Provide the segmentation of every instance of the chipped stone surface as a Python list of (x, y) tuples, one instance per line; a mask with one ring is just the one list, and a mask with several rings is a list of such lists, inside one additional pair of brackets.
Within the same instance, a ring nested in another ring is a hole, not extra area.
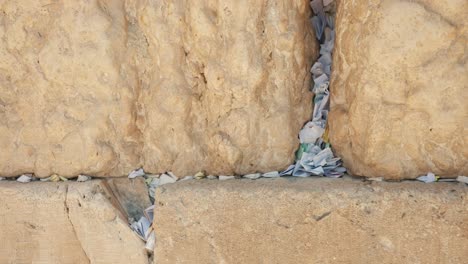
[(0, 263), (142, 263), (146, 264), (148, 260), (144, 248), (144, 244), (129, 228), (127, 222), (121, 219), (119, 212), (109, 201), (103, 189), (102, 182), (94, 180), (82, 183), (74, 182), (62, 182), (58, 183), (44, 182), (37, 182), (25, 184), (3, 180), (0, 184), (0, 239), (2, 243), (0, 250)]
[(349, 179), (305, 178), (280, 178), (272, 179), (221, 181), (186, 181), (159, 188), (156, 197), (155, 217), (157, 240), (154, 259), (156, 263), (358, 263), (464, 263), (468, 257), (468, 214), (468, 186), (457, 183), (442, 183), (428, 184), (417, 182), (392, 183), (384, 182), (365, 182)]
[(350, 172), (356, 175), (371, 177), (384, 177), (388, 179), (413, 178), (431, 171), (442, 177), (468, 174), (468, 136), (466, 129), (468, 110), (468, 74), (467, 59), (468, 17), (466, 13), (468, 2), (461, 0), (428, 0), (406, 1), (378, 0), (374, 1), (339, 1), (336, 23), (337, 28), (331, 88), (330, 138), (336, 153), (341, 156)]
[(297, 133), (311, 111), (310, 77), (308, 72), (310, 63), (317, 54), (309, 20), (308, 0), (292, 0), (269, 1), (265, 0), (219, 1), (212, 0), (180, 1), (97, 1), (22, 1), (0, 0), (0, 102), (0, 175), (9, 177), (31, 172), (42, 178), (55, 173), (67, 177), (82, 174), (97, 176), (122, 176), (141, 166), (148, 172), (172, 171), (182, 176), (204, 170), (213, 174), (230, 174), (283, 169), (291, 162), (298, 143)]

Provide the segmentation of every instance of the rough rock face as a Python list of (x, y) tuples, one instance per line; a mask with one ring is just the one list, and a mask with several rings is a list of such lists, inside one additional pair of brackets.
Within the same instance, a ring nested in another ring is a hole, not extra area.
[(393, 179), (414, 177), (431, 171), (440, 176), (453, 176), (468, 173), (468, 134), (466, 130), (468, 119), (468, 95), (467, 40), (468, 2), (461, 0), (430, 0), (408, 1), (379, 0), (375, 1), (339, 1), (336, 23), (337, 28), (331, 88), (330, 136), (334, 149), (344, 160), (351, 174), (365, 176), (382, 176)]
[(41, 177), (56, 173), (69, 177), (81, 173), (93, 175), (123, 175), (139, 165), (152, 172), (171, 170), (181, 175), (203, 170), (213, 173), (224, 174), (281, 169), (291, 162), (298, 143), (297, 133), (311, 113), (308, 70), (317, 50), (308, 20), (310, 11), (307, 0), (282, 1), (253, 0), (231, 1), (224, 0), (170, 1), (11, 1), (0, 1), (0, 146), (0, 175), (9, 177), (30, 171)]
[(309, 81), (308, 70), (312, 61), (311, 52), (316, 47), (308, 20), (310, 13), (308, 1), (298, 0), (267, 1), (263, 0), (222, 1), (214, 0), (187, 0), (183, 1), (152, 1), (150, 5), (137, 11), (139, 25), (147, 40), (148, 57), (141, 78), (143, 112), (147, 125), (142, 128), (144, 137), (143, 155), (145, 168), (154, 171), (169, 170), (182, 163), (181, 174), (203, 169), (216, 174), (242, 173), (283, 169), (292, 162), (293, 154), (298, 145), (297, 136), (299, 130), (311, 113), (311, 95), (308, 91)]
[[(0, 185), (0, 239), (2, 243), (0, 250), (0, 263), (130, 263), (149, 263), (144, 247), (144, 242), (130, 229), (126, 220), (111, 202), (102, 181), (92, 181), (84, 183), (75, 182), (69, 183), (45, 183), (39, 182), (26, 184), (2, 181)], [(135, 181), (130, 185), (126, 179), (118, 179), (122, 184), (127, 183), (125, 188), (120, 191), (130, 191), (145, 188), (144, 181)]]
[(460, 184), (437, 183), (427, 184), (416, 182), (394, 183), (366, 183), (359, 180), (340, 180), (321, 178), (282, 178), (278, 179), (217, 181), (188, 181), (164, 186), (158, 189), (156, 200), (155, 217), (157, 240), (154, 258), (155, 263), (360, 263), (464, 263), (468, 257), (468, 211), (468, 188)]
[(114, 21), (105, 13), (106, 9), (95, 1), (13, 1), (0, 1), (0, 104), (0, 175), (11, 176), (26, 172), (33, 172), (39, 176), (47, 176), (53, 173), (69, 176), (84, 173), (94, 175), (124, 174), (139, 165), (138, 146), (138, 131), (135, 125), (135, 101), (137, 97), (135, 90), (136, 79), (126, 72), (125, 49), (126, 32), (123, 21)]

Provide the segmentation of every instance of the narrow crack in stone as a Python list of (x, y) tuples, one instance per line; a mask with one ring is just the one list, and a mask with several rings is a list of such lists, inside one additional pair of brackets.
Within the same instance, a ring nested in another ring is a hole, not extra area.
[(88, 263), (92, 263), (86, 251), (83, 246), (83, 244), (78, 235), (76, 231), (76, 229), (70, 217), (69, 212), (68, 200), (69, 184), (66, 184), (65, 187), (65, 194), (64, 205), (66, 212), (67, 218), (69, 222), (70, 223), (74, 234), (76, 238), (80, 244), (80, 246), (84, 254), (88, 260)]

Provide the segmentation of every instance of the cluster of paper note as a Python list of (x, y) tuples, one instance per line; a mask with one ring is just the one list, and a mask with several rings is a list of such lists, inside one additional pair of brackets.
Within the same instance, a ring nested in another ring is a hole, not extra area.
[[(45, 178), (38, 178), (33, 175), (34, 174), (29, 173), (27, 174), (23, 174), (19, 176), (16, 180), (18, 182), (25, 183), (38, 181), (45, 182), (52, 182), (67, 181), (72, 180), (65, 177), (57, 175), (58, 174), (53, 174), (49, 177)], [(90, 176), (83, 175), (79, 175), (76, 179), (77, 182), (84, 182), (92, 179), (92, 177)], [(0, 178), (0, 180), (6, 179), (4, 178)]]
[[(154, 205), (153, 205), (143, 211), (144, 216), (143, 216), (137, 221), (130, 222), (130, 226), (141, 239), (146, 242), (145, 248), (149, 253), (153, 252), (156, 239), (155, 231), (153, 227), (154, 211)], [(180, 179), (171, 172), (167, 172), (162, 174), (146, 174), (143, 168), (139, 168), (129, 173), (128, 176), (129, 179), (133, 179), (137, 177), (141, 177), (145, 178), (145, 182), (148, 188), (148, 194), (152, 203), (154, 204), (155, 199), (155, 193), (157, 188), (165, 184), (174, 183)]]
[(332, 59), (332, 52), (334, 45), (334, 14), (331, 13), (334, 4), (332, 0), (312, 0), (310, 4), (315, 15), (311, 20), (315, 30), (316, 36), (320, 43), (320, 57), (314, 64), (311, 71), (313, 77), (314, 85), (312, 91), (314, 94), (314, 106), (312, 120), (305, 124), (299, 134), (300, 146), (296, 154), (296, 163), (281, 173), (281, 175), (291, 175), (299, 177), (317, 176), (338, 177), (342, 176), (347, 170), (342, 165), (341, 159), (334, 156), (327, 138), (327, 121), (330, 105), (329, 79), (330, 79)]
[(154, 210), (154, 205), (153, 205), (144, 210), (144, 215), (136, 223), (136, 221), (130, 224), (131, 229), (135, 231), (135, 232), (140, 238), (146, 242), (146, 243), (145, 247), (148, 252), (153, 252), (156, 238), (155, 233), (153, 228)]
[(152, 203), (153, 202), (154, 202), (155, 195), (155, 191), (157, 187), (165, 184), (171, 183), (174, 183), (180, 179), (171, 172), (167, 172), (159, 175), (160, 174), (146, 174), (143, 169), (144, 168), (139, 168), (129, 173), (128, 176), (129, 179), (133, 179), (137, 177), (144, 177), (145, 179), (146, 184), (148, 188), (148, 192)]

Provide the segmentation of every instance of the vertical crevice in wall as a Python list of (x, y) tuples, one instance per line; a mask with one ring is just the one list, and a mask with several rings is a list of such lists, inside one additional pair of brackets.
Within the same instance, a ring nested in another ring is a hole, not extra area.
[(300, 146), (296, 153), (296, 163), (283, 172), (284, 175), (291, 175), (299, 177), (318, 176), (337, 177), (341, 177), (346, 171), (340, 158), (334, 156), (328, 137), (328, 128), (327, 124), (330, 105), (330, 100), (329, 81), (331, 76), (332, 58), (335, 36), (335, 2), (332, 0), (314, 0), (309, 3), (315, 15), (311, 18), (311, 22), (315, 31), (316, 38), (320, 44), (320, 56), (317, 61), (313, 64), (311, 71), (313, 79), (313, 84), (312, 91), (314, 95), (313, 101), (314, 105), (311, 121), (307, 122), (299, 134), (300, 142)]

